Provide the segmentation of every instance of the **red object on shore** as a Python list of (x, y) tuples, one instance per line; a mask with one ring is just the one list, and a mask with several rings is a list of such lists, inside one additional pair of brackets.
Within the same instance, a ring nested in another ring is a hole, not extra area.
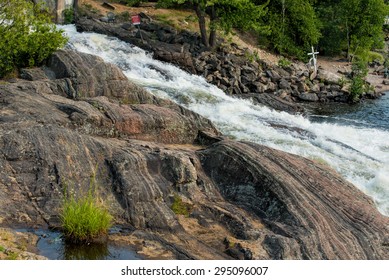
[(135, 25), (139, 25), (141, 23), (141, 19), (139, 15), (135, 15), (131, 17), (132, 20), (132, 24)]

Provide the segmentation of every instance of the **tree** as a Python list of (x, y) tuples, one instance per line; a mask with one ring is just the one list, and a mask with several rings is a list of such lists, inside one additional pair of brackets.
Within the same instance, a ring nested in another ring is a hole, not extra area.
[(323, 51), (329, 54), (333, 54), (338, 53), (345, 49), (349, 58), (356, 56), (366, 56), (367, 52), (374, 48), (379, 48), (383, 46), (383, 32), (382, 28), (388, 11), (388, 7), (383, 0), (326, 0), (320, 2), (317, 8), (317, 12), (323, 24), (322, 34), (324, 35), (320, 41), (320, 45)]
[[(188, 5), (195, 11), (198, 18), (199, 27), (203, 44), (208, 47), (214, 47), (216, 44), (216, 32), (218, 28), (226, 32), (229, 32), (234, 27), (245, 29), (256, 29), (260, 27), (260, 21), (266, 12), (266, 5), (270, 2), (268, 1), (261, 5), (255, 5), (251, 0), (160, 0), (158, 2), (161, 6), (168, 7), (174, 5)], [(209, 17), (210, 21), (209, 27), (210, 31), (208, 38), (206, 20), (207, 16)]]
[[(310, 0), (271, 0), (268, 6), (268, 12), (264, 19), (266, 24), (270, 27), (270, 33), (265, 38), (268, 42), (270, 47), (280, 53), (295, 56), (301, 58), (305, 56), (306, 51), (310, 50), (310, 47), (317, 44), (321, 35), (320, 30), (320, 22), (316, 15), (314, 7), (314, 1)], [(265, 2), (265, 0), (255, 0), (256, 3), (261, 4)]]
[(40, 5), (36, 5), (29, 1), (21, 0), (0, 0), (0, 78), (17, 67), (29, 67), (39, 65), (51, 54), (56, 50), (64, 45), (67, 40), (62, 31), (57, 29), (55, 25), (51, 21), (50, 15)]

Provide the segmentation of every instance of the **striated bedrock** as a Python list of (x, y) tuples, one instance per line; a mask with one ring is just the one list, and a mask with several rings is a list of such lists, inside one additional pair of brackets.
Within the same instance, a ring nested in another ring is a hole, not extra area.
[(88, 191), (91, 174), (96, 173), (98, 194), (115, 218), (115, 222), (127, 230), (109, 238), (137, 246), (137, 250), (147, 258), (206, 259), (389, 259), (389, 219), (377, 211), (372, 200), (329, 168), (313, 161), (255, 144), (229, 140), (221, 135), (210, 121), (169, 101), (157, 98), (128, 81), (118, 69), (94, 56), (70, 51), (59, 51), (41, 68), (22, 70), (20, 79), (0, 83), (0, 226), (42, 227), (59, 225), (59, 214), (65, 188), (79, 195)]

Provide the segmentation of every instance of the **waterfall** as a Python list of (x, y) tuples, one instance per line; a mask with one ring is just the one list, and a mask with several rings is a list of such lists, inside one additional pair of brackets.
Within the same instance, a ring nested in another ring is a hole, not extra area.
[(155, 60), (145, 51), (115, 38), (93, 33), (77, 33), (73, 25), (63, 26), (70, 39), (67, 47), (82, 52), (98, 55), (106, 61), (117, 65), (132, 82), (144, 87), (157, 96), (169, 99), (212, 120), (223, 134), (239, 140), (247, 140), (308, 158), (330, 166), (336, 170), (345, 178), (357, 186), (364, 192), (373, 197), (380, 211), (384, 214), (389, 216), (389, 141), (389, 131), (381, 128), (332, 122), (330, 123), (313, 121), (299, 115), (293, 115), (283, 112), (278, 112), (263, 106), (255, 105), (248, 100), (236, 99), (226, 95), (218, 88), (206, 82), (204, 78), (189, 74), (172, 65)]

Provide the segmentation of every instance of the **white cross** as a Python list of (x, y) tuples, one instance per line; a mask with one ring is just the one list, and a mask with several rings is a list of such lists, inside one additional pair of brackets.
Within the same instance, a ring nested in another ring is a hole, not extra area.
[(320, 53), (319, 52), (315, 52), (314, 49), (313, 45), (312, 48), (311, 46), (312, 52), (307, 54), (312, 56), (313, 57), (309, 60), (309, 64), (314, 66), (314, 72), (316, 75), (317, 71), (317, 62), (316, 55)]

